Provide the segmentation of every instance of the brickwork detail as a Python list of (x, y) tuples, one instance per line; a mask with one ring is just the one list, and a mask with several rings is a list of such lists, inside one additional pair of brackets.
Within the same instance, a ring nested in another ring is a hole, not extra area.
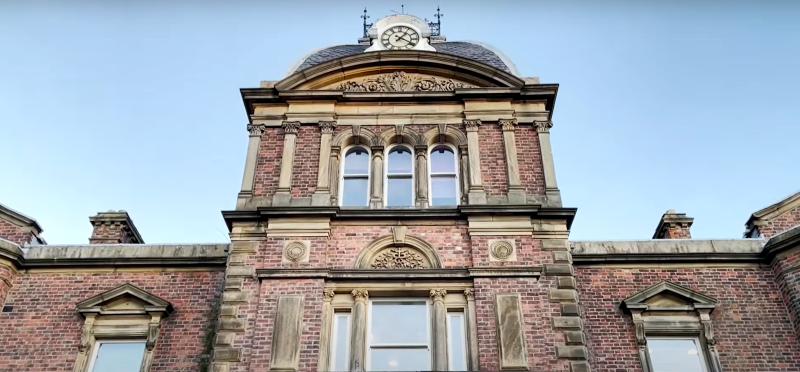
[(33, 236), (32, 233), (26, 231), (21, 227), (4, 220), (0, 219), (0, 238), (13, 242), (19, 245), (23, 245), (26, 243), (30, 242)]
[(507, 169), (506, 168), (502, 130), (497, 123), (483, 122), (478, 128), (480, 156), (481, 158), (481, 172), (484, 189), (488, 195), (506, 195), (508, 192)]
[(292, 197), (309, 197), (316, 191), (318, 167), (319, 169), (320, 140), (321, 132), (319, 127), (315, 125), (304, 125), (299, 127), (293, 165), (292, 182)]
[(789, 313), (797, 339), (800, 340), (800, 251), (793, 251), (775, 258), (771, 266), (772, 271), (775, 277), (776, 283), (781, 295), (784, 304)]
[(516, 128), (515, 142), (516, 142), (520, 182), (525, 195), (545, 194), (544, 173), (541, 151), (539, 145), (538, 133), (533, 126), (527, 125), (521, 125)]
[(637, 346), (631, 319), (619, 309), (620, 301), (664, 279), (718, 299), (716, 307), (711, 316), (714, 326), (715, 339), (723, 370), (727, 372), (762, 371), (790, 371), (800, 369), (800, 351), (788, 316), (774, 283), (774, 277), (768, 269), (754, 268), (706, 268), (662, 269), (586, 268), (578, 267), (576, 276), (583, 306), (582, 310), (588, 339), (591, 364), (595, 372), (642, 371), (637, 351)]
[(759, 231), (763, 237), (768, 238), (790, 229), (795, 226), (800, 225), (800, 207), (798, 207), (785, 212), (767, 221), (762, 222), (758, 224)]
[(283, 130), (278, 127), (266, 127), (261, 137), (254, 180), (253, 195), (260, 197), (271, 197), (277, 191), (280, 174), (280, 169), (284, 138)]

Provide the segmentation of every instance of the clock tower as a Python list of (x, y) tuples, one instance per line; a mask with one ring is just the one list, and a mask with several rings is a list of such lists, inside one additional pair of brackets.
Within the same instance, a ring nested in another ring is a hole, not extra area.
[(434, 47), (430, 45), (431, 31), (429, 24), (420, 18), (407, 14), (396, 14), (379, 19), (368, 31), (368, 35), (371, 46), (365, 50), (367, 52), (389, 50), (412, 50), (437, 51)]

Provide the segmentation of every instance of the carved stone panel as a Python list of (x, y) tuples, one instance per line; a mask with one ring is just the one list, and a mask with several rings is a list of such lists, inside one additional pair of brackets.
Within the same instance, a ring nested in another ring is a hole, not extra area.
[(272, 345), (270, 365), (270, 370), (287, 371), (297, 371), (299, 367), (300, 343), (301, 339), (303, 310), (303, 300), (302, 296), (294, 295), (284, 295), (279, 298), (277, 306), (272, 341)]
[(343, 90), (347, 92), (391, 92), (414, 91), (452, 91), (458, 88), (470, 88), (474, 86), (451, 79), (445, 79), (426, 75), (406, 73), (402, 71), (396, 71), (396, 72), (347, 81), (330, 87), (327, 89)]
[(380, 269), (411, 269), (430, 268), (431, 266), (427, 259), (421, 254), (414, 249), (406, 248), (387, 248), (377, 253), (374, 258), (371, 264), (371, 268)]
[(523, 320), (522, 308), (519, 294), (496, 294), (495, 312), (497, 324), (497, 332), (501, 370), (528, 370), (527, 354), (527, 350), (524, 333), (524, 328), (525, 324)]

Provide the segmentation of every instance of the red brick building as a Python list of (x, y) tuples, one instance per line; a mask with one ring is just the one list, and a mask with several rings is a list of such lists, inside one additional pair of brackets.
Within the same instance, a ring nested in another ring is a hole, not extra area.
[(692, 218), (670, 210), (661, 217), (652, 239), (635, 241), (568, 241), (576, 209), (562, 206), (550, 143), (551, 122), (558, 85), (521, 77), (505, 55), (484, 44), (448, 41), (438, 33), (440, 26), (403, 13), (368, 24), (358, 44), (329, 47), (302, 57), (285, 78), (240, 91), (250, 120), (247, 159), (235, 209), (222, 212), (230, 232), (231, 244), (147, 245), (126, 211), (108, 211), (89, 218), (94, 229), (87, 246), (48, 245), (40, 236), (42, 229), (33, 219), (0, 204), (0, 371), (212, 371), (219, 372), (300, 371), (526, 370), (533, 371), (800, 371), (800, 192), (751, 215), (743, 239), (703, 240), (691, 239)]

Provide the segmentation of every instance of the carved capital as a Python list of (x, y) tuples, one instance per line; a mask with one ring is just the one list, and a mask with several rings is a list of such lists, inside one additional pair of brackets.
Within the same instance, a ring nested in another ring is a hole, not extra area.
[(337, 121), (321, 121), (317, 124), (320, 128), (322, 134), (332, 134), (337, 125)]
[(552, 121), (534, 121), (534, 126), (539, 133), (549, 133), (550, 128), (554, 127)]
[(324, 289), (323, 294), (323, 298), (325, 302), (331, 302), (335, 294), (333, 290), (331, 289)]
[(354, 289), (351, 293), (354, 298), (355, 301), (360, 301), (365, 302), (368, 300), (369, 296), (368, 291), (365, 289)]
[(634, 322), (635, 332), (635, 336), (637, 344), (637, 345), (642, 346), (646, 346), (647, 342), (645, 334), (644, 323), (642, 322)]
[(464, 294), (468, 301), (474, 300), (474, 289), (472, 288), (468, 288), (464, 290)]
[(93, 334), (93, 327), (94, 317), (87, 317), (81, 329), (81, 338), (79, 346), (79, 352), (83, 353), (88, 351), (90, 345)]
[(254, 125), (252, 124), (247, 126), (247, 130), (248, 130), (250, 136), (256, 137), (260, 137), (263, 133), (266, 128), (266, 125), (262, 124), (256, 124)]
[(447, 293), (447, 291), (443, 289), (433, 289), (431, 290), (430, 291), (430, 296), (433, 301), (444, 301), (444, 299)]
[(467, 131), (470, 132), (474, 132), (478, 131), (478, 128), (482, 123), (480, 119), (470, 120), (464, 119), (463, 122)]
[(515, 118), (511, 119), (499, 119), (498, 122), (501, 126), (503, 131), (514, 131), (518, 125), (518, 120)]
[(148, 327), (148, 333), (146, 343), (146, 348), (149, 352), (154, 350), (157, 337), (158, 337), (159, 327), (158, 323), (150, 323)]
[(297, 134), (298, 131), (301, 124), (299, 121), (284, 121), (282, 124), (285, 134)]
[(716, 345), (716, 341), (715, 337), (711, 320), (702, 320), (701, 322), (702, 324), (705, 338), (708, 345), (712, 346)]

